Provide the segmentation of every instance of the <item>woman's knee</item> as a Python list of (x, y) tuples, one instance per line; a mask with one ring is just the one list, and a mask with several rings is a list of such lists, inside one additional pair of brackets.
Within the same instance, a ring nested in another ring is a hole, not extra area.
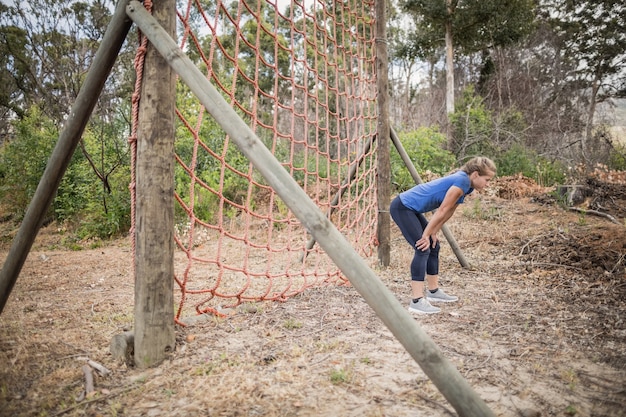
[(433, 248), (433, 246), (430, 247), (430, 251), (431, 255), (438, 255), (440, 250), (440, 245), (438, 241)]

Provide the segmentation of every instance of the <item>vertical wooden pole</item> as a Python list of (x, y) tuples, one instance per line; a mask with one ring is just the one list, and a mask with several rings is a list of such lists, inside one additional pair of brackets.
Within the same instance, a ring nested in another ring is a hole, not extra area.
[(155, 44), (181, 78), (249, 160), (322, 247), (387, 326), (417, 362), (459, 414), (464, 417), (495, 417), (495, 415), (475, 392), (451, 362), (445, 358), (427, 334), (420, 328), (415, 319), (353, 248), (348, 241), (284, 168), (281, 164), (206, 77), (144, 9), (139, 2), (131, 0), (127, 9), (129, 16)]
[(385, 0), (376, 0), (376, 62), (378, 93), (377, 95), (378, 113), (377, 138), (378, 142), (377, 157), (378, 162), (377, 167), (378, 221), (377, 239), (379, 244), (378, 249), (378, 258), (381, 265), (386, 266), (390, 265), (390, 228), (391, 224), (389, 212), (391, 179), (390, 156), (390, 137), (388, 107), (388, 59), (387, 54)]
[[(174, 248), (174, 201), (173, 197), (174, 181), (175, 73), (153, 45), (149, 43), (145, 58), (142, 88), (139, 107), (139, 122), (137, 134), (136, 189), (135, 280), (135, 301), (134, 358), (137, 367), (146, 368), (159, 365), (175, 347), (173, 284), (174, 270), (173, 262)], [(152, 14), (171, 37), (175, 39), (176, 12), (174, 0), (154, 0)]]

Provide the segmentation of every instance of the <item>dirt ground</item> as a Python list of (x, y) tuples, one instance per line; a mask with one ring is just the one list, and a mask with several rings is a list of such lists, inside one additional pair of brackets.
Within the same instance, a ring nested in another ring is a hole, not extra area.
[[(133, 285), (130, 244), (126, 238), (101, 247), (76, 251), (62, 250), (62, 237), (52, 225), (42, 230), (0, 318), (0, 416), (455, 416), (456, 412), (358, 293), (351, 286), (315, 288), (284, 302), (242, 306), (232, 315), (177, 329), (177, 350), (157, 369), (140, 370), (113, 359), (108, 349), (112, 337), (133, 327)], [(458, 303), (442, 305), (442, 314), (414, 318), (497, 416), (626, 416), (626, 173), (617, 178), (594, 178), (593, 192), (578, 207), (584, 211), (566, 210), (551, 192), (522, 177), (500, 178), (488, 194), (469, 200), (448, 223), (471, 268), (462, 268), (445, 242), (441, 253), (442, 287), (461, 298)], [(375, 258), (367, 261), (400, 302), (409, 305), (408, 267), (412, 251), (394, 227), (390, 268), (379, 267)], [(95, 391), (84, 397), (85, 375), (82, 368), (89, 360), (105, 366), (109, 373), (94, 372)], [(0, 257), (4, 261), (9, 247), (5, 242)], [(590, 214), (607, 210), (611, 217)]]

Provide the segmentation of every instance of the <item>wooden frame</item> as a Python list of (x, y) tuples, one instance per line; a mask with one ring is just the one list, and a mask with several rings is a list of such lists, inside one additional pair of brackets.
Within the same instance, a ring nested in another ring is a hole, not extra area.
[(131, 0), (127, 8), (128, 14), (200, 101), (269, 184), (346, 276), (394, 335), (417, 362), (450, 403), (462, 416), (479, 417), (495, 416), (450, 361), (446, 359), (429, 336), (421, 329), (413, 317), (352, 247), (349, 242), (282, 166), (270, 151), (171, 38), (139, 2)]

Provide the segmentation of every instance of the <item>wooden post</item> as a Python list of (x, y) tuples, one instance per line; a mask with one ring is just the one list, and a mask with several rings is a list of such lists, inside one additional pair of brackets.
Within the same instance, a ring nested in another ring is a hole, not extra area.
[[(406, 151), (400, 141), (394, 129), (390, 129), (392, 141), (416, 184), (420, 184), (423, 182), (417, 171), (413, 165)], [(464, 256), (456, 240), (447, 226), (444, 224), (441, 229), (462, 267), (469, 269), (470, 265)]]
[(378, 242), (378, 258), (381, 265), (387, 267), (390, 263), (390, 229), (391, 223), (389, 211), (390, 202), (391, 174), (389, 134), (388, 93), (388, 57), (387, 57), (385, 0), (376, 0), (376, 54), (378, 119), (377, 130), (378, 141), (377, 156), (378, 163), (377, 168), (378, 224), (377, 236)]
[(22, 222), (0, 273), (0, 313), (2, 312), (43, 221), (45, 213), (49, 209), (64, 174), (71, 160), (73, 154), (81, 138), (90, 116), (121, 48), (132, 23), (126, 14), (124, 2), (120, 1), (94, 58), (88, 73), (72, 108), (68, 119), (51, 156)]
[(472, 389), (468, 383), (450, 361), (446, 359), (429, 336), (420, 328), (416, 321), (353, 248), (348, 241), (316, 205), (251, 129), (164, 30), (160, 28), (139, 2), (131, 0), (127, 9), (129, 15), (147, 36), (200, 101), (264, 178), (312, 235), (399, 341), (418, 363), (444, 396), (462, 417), (494, 417), (495, 415)]
[[(175, 347), (173, 284), (174, 280), (174, 172), (175, 74), (153, 45), (149, 44), (146, 52), (139, 108), (139, 122), (137, 134), (135, 261), (134, 358), (137, 368), (146, 368), (159, 365)], [(153, 1), (152, 15), (171, 37), (175, 37), (176, 13), (174, 0)]]

